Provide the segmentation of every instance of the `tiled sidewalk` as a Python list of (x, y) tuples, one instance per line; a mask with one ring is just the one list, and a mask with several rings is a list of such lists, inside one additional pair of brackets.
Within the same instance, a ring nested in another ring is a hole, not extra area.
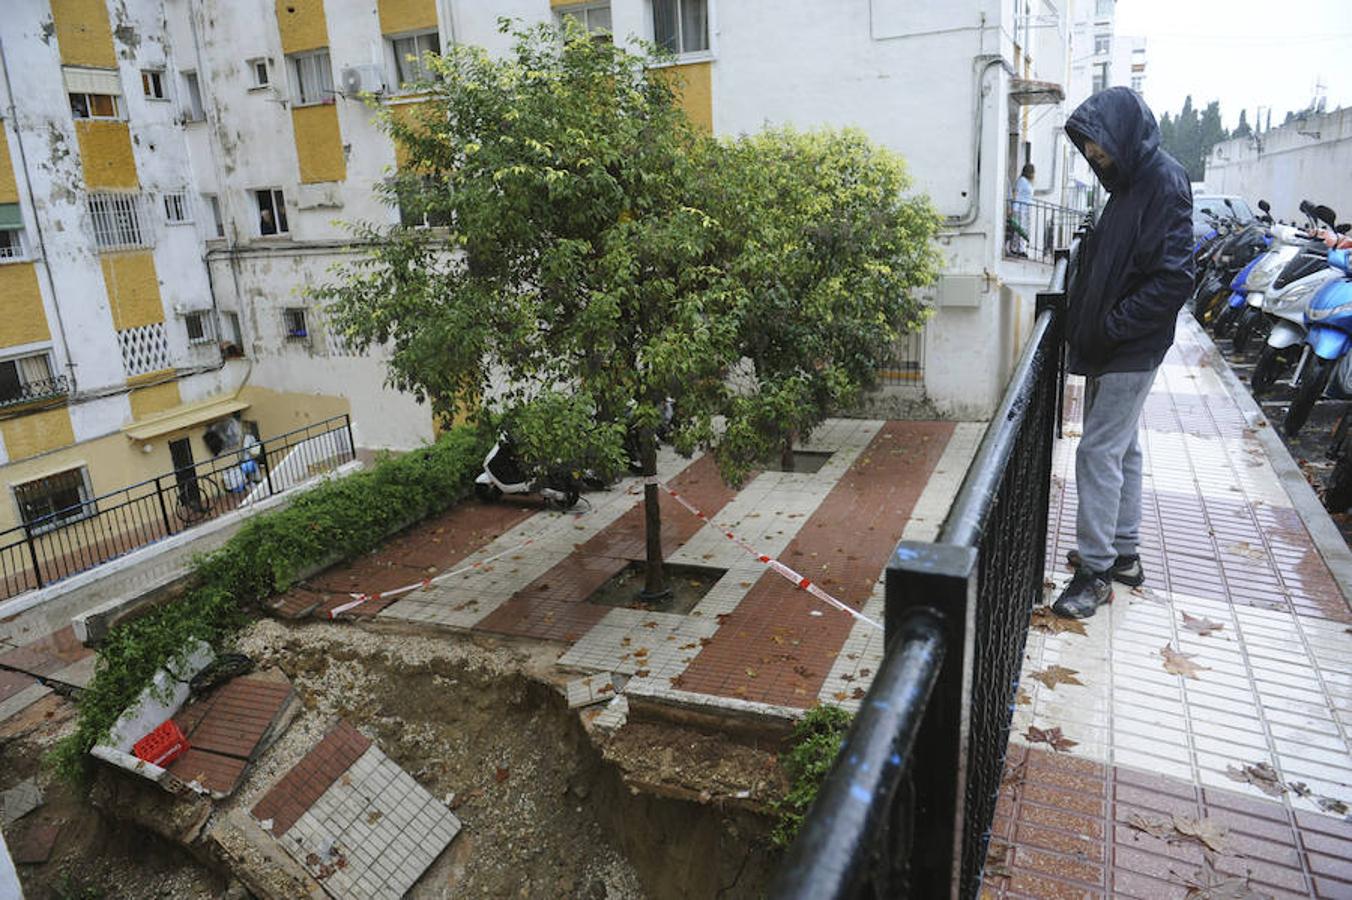
[[(1234, 398), (1214, 366), (1209, 344), (1186, 316), (1147, 405), (1141, 434), (1147, 473), (1141, 550), (1149, 581), (1140, 592), (1117, 586), (1114, 603), (1076, 631), (1031, 632), (984, 888), (987, 897), (1148, 897), (1152, 900), (1207, 896), (1352, 897), (1352, 824), (1344, 818), (1352, 804), (1352, 649), (1347, 603), (1258, 437), (1268, 425)], [(1067, 579), (1064, 556), (1075, 544), (1074, 454), (1079, 426), (1079, 388), (1072, 382), (1066, 439), (1057, 444), (1047, 570), (1058, 589)], [(1038, 738), (1053, 728), (1075, 744), (1059, 752)], [(1200, 821), (1211, 845), (1186, 834)]]

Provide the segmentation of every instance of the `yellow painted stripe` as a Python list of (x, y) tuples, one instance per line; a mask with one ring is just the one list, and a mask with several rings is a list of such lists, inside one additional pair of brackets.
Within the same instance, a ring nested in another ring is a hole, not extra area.
[(105, 0), (51, 0), (50, 5), (62, 63), (67, 65), (116, 69), (117, 63)]
[(166, 383), (132, 391), (129, 398), (133, 418), (137, 420), (174, 408), (182, 403), (178, 384), (175, 380)]
[(86, 185), (93, 189), (133, 189), (139, 186), (128, 126), (126, 122), (81, 120), (76, 122), (76, 130), (83, 166)]
[(346, 164), (336, 104), (323, 104), (292, 109), (293, 130), (297, 153), (301, 183), (340, 181), (346, 178)]
[(46, 319), (34, 262), (0, 264), (0, 296), (3, 300), (3, 314), (0, 318), (0, 347), (10, 347), (50, 339), (50, 331)]
[(101, 254), (100, 259), (110, 308), (115, 328), (119, 331), (164, 321), (164, 314), (153, 255), (149, 250), (123, 253)]
[(0, 124), (0, 203), (19, 203), (19, 197), (15, 170), (10, 156), (6, 131), (4, 127)]
[(712, 103), (712, 62), (702, 62), (671, 66), (655, 70), (660, 75), (673, 80), (676, 84), (682, 107), (692, 124), (708, 133), (713, 132)]
[(29, 414), (6, 420), (0, 421), (0, 430), (10, 461), (16, 461), (73, 444), (74, 436), (68, 409), (62, 406), (57, 408)]
[(283, 53), (290, 54), (328, 47), (327, 25), (323, 0), (276, 0), (275, 8)]

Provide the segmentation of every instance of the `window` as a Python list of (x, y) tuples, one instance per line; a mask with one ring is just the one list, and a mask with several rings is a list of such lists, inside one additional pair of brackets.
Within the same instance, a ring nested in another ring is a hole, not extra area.
[(96, 246), (101, 249), (118, 249), (149, 246), (150, 236), (142, 196), (134, 193), (95, 192), (87, 196), (88, 211), (94, 228)]
[(707, 0), (653, 0), (655, 44), (678, 55), (709, 50)]
[(404, 180), (395, 183), (395, 193), (400, 215), (400, 221), (403, 226), (412, 228), (429, 227), (444, 227), (450, 224), (450, 214), (446, 210), (436, 207), (433, 202), (436, 196), (436, 182), (430, 177), (424, 177), (420, 182)]
[(1096, 18), (1103, 18), (1110, 17), (1113, 15), (1115, 4), (1114, 0), (1096, 0)]
[(1108, 87), (1108, 77), (1109, 63), (1097, 63), (1093, 68), (1092, 93), (1097, 93), (1104, 90)]
[(283, 323), (285, 334), (288, 340), (297, 340), (306, 338), (308, 334), (306, 326), (306, 310), (302, 308), (288, 308), (283, 311)]
[(190, 223), (192, 220), (186, 195), (180, 191), (175, 193), (167, 193), (162, 196), (166, 222), (173, 224), (181, 224)]
[(122, 116), (122, 104), (119, 96), (106, 94), (70, 93), (69, 98), (73, 117), (77, 119), (88, 118), (121, 120)]
[(5, 203), (0, 205), (0, 260), (19, 259), (25, 257), (24, 232), (22, 213), (18, 203)]
[(293, 55), (288, 57), (293, 83), (293, 99), (296, 105), (309, 105), (333, 102), (334, 96), (331, 66), (328, 49)]
[(214, 237), (219, 238), (225, 237), (225, 229), (218, 196), (214, 194), (202, 194), (211, 213), (211, 222), (214, 229)]
[(557, 11), (560, 22), (571, 20), (576, 21), (599, 40), (606, 41), (611, 40), (612, 22), (610, 4), (607, 2), (568, 7)]
[(224, 319), (225, 339), (231, 343), (236, 347), (242, 349), (243, 345), (242, 332), (238, 314), (234, 312), (224, 312)]
[(212, 327), (212, 321), (207, 312), (203, 311), (189, 312), (184, 317), (184, 321), (188, 339), (189, 345), (211, 343), (214, 339)]
[(1111, 47), (1112, 35), (1099, 34), (1094, 37), (1094, 54), (1097, 55), (1107, 54), (1111, 52)]
[(64, 523), (94, 515), (95, 507), (90, 501), (92, 495), (86, 470), (82, 467), (62, 472), (29, 482), (14, 485), (14, 494), (24, 524), (30, 526), (36, 534), (56, 528)]
[(266, 58), (255, 58), (247, 61), (251, 83), (251, 89), (263, 88), (269, 86), (271, 82), (270, 75), (270, 60)]
[(164, 72), (160, 70), (142, 70), (141, 74), (144, 96), (150, 99), (165, 100), (166, 96), (164, 85)]
[(1131, 89), (1139, 94), (1143, 89), (1143, 83), (1144, 77), (1140, 75), (1133, 75), (1131, 78)]
[(270, 235), (285, 234), (289, 232), (286, 215), (283, 190), (275, 189), (263, 189), (254, 191), (259, 211), (259, 235)]
[(61, 394), (65, 392), (64, 380), (54, 379), (48, 354), (41, 353), (0, 361), (0, 407)]
[(429, 79), (433, 76), (426, 64), (424, 53), (440, 53), (439, 38), (435, 30), (423, 33), (391, 39), (395, 61), (396, 83), (402, 86)]
[(205, 119), (205, 114), (198, 76), (195, 72), (183, 72), (185, 90), (184, 97), (185, 108), (184, 114), (186, 121), (201, 121)]

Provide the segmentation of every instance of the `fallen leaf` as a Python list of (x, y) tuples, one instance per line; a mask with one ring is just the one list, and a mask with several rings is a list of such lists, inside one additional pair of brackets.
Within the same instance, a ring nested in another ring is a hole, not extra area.
[(752, 668), (746, 668), (745, 671), (748, 677), (753, 678), (757, 678), (757, 671)]
[(1077, 742), (1064, 737), (1059, 726), (1044, 730), (1030, 725), (1025, 733), (1024, 737), (1031, 743), (1045, 743), (1049, 745), (1057, 752), (1068, 752), (1071, 747), (1076, 746)]
[(1306, 783), (1302, 782), (1290, 782), (1285, 785), (1300, 797), (1308, 798), (1312, 796), (1312, 792)]
[(1001, 786), (1018, 786), (1025, 780), (1027, 771), (1027, 760), (1006, 769), (1001, 778)]
[(1265, 550), (1261, 548), (1253, 546), (1246, 541), (1240, 541), (1231, 545), (1227, 548), (1229, 552), (1255, 560), (1265, 559), (1267, 555)]
[(1127, 816), (1127, 824), (1134, 829), (1148, 834), (1154, 837), (1167, 840), (1174, 834), (1175, 828), (1172, 820), (1164, 817), (1148, 816), (1133, 812)]
[(497, 783), (501, 783), (505, 781), (509, 778), (509, 769), (505, 767), (497, 767), (495, 774), (495, 780)]
[(1247, 877), (1224, 875), (1215, 871), (1212, 854), (1204, 854), (1202, 868), (1188, 876), (1180, 876), (1189, 889), (1184, 900), (1271, 900), (1270, 896), (1254, 890), (1250, 885)]
[(1221, 853), (1226, 852), (1228, 848), (1227, 839), (1228, 829), (1209, 818), (1195, 819), (1189, 817), (1174, 815), (1173, 820), (1173, 826), (1179, 834), (1196, 839), (1214, 851)]
[(1226, 774), (1233, 781), (1252, 784), (1270, 796), (1278, 797), (1283, 795), (1286, 790), (1286, 786), (1282, 784), (1276, 771), (1266, 761), (1255, 764), (1244, 764), (1242, 768), (1227, 766)]
[(1009, 867), (1011, 850), (1011, 845), (1003, 841), (993, 838), (988, 845), (987, 855), (984, 870), (985, 877), (1012, 877), (1012, 872)]
[(645, 669), (637, 669), (634, 677), (641, 678), (645, 678), (649, 676), (651, 670)]
[(1060, 617), (1053, 612), (1049, 606), (1036, 607), (1030, 617), (1030, 628), (1049, 634), (1070, 633), (1082, 635), (1087, 634), (1083, 625), (1079, 620)]
[(1346, 815), (1350, 809), (1344, 801), (1322, 796), (1317, 798), (1317, 803), (1322, 810), (1341, 815)]
[(1182, 612), (1183, 628), (1194, 632), (1203, 637), (1207, 636), (1213, 632), (1224, 629), (1224, 624), (1216, 622), (1204, 617), (1200, 618), (1192, 616), (1186, 612)]
[(1030, 673), (1030, 677), (1040, 682), (1050, 689), (1054, 689), (1059, 684), (1076, 685), (1083, 686), (1083, 683), (1076, 678), (1078, 671), (1058, 665), (1053, 665), (1043, 670)]
[(869, 677), (872, 673), (871, 668), (866, 667), (859, 669), (859, 673), (858, 673), (860, 677)]
[(1158, 653), (1163, 659), (1163, 667), (1166, 672), (1198, 680), (1197, 672), (1210, 670), (1206, 667), (1199, 666), (1191, 661), (1195, 654), (1184, 654), (1173, 649), (1171, 643), (1167, 643)]
[(1016, 694), (1015, 702), (1019, 705), (1027, 705), (1031, 703), (1031, 697), (1024, 689), (1019, 688)]
[(866, 695), (866, 693), (862, 687), (855, 687), (851, 693), (851, 699), (858, 700), (862, 700)]
[(833, 698), (838, 702), (842, 702), (846, 700), (848, 696), (846, 692), (842, 691), (838, 691), (833, 694)]

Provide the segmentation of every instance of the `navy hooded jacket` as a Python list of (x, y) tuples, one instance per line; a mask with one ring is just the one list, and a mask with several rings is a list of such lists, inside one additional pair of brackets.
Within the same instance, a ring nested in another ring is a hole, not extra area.
[(1124, 87), (1113, 87), (1091, 96), (1075, 110), (1064, 129), (1082, 154), (1087, 140), (1104, 148), (1115, 164), (1106, 171), (1091, 163), (1092, 169), (1111, 196), (1096, 226), (1082, 242), (1068, 289), (1067, 339), (1071, 372), (1094, 376), (1112, 372), (1150, 371), (1160, 364), (1174, 340), (1176, 315), (1192, 291), (1192, 195), (1185, 169), (1159, 146), (1160, 134), (1154, 115), (1136, 93)]

